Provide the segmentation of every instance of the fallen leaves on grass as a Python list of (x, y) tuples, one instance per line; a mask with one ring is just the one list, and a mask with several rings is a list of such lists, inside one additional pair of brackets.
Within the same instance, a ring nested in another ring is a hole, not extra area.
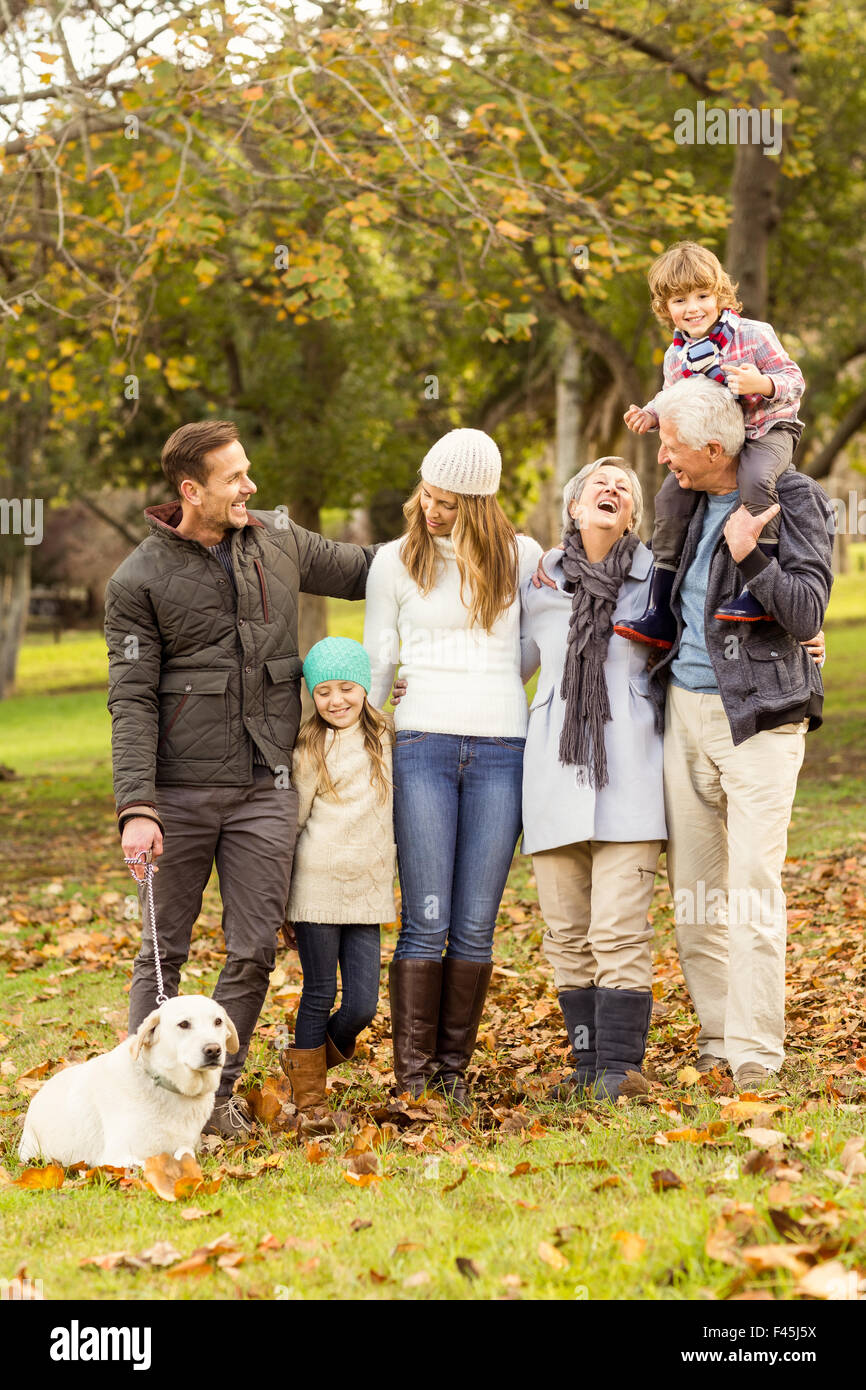
[(538, 1254), (541, 1259), (553, 1269), (562, 1270), (569, 1267), (569, 1261), (556, 1246), (548, 1242), (542, 1241), (538, 1247)]
[(186, 1154), (179, 1161), (166, 1152), (146, 1159), (143, 1168), (143, 1183), (164, 1201), (173, 1202), (200, 1192), (206, 1195), (217, 1192), (223, 1179), (219, 1176), (212, 1180), (206, 1180), (198, 1163), (192, 1155)]
[(13, 1180), (13, 1185), (19, 1188), (32, 1191), (58, 1189), (64, 1184), (65, 1175), (63, 1167), (57, 1164), (51, 1164), (41, 1167), (29, 1167), (24, 1170), (17, 1179)]
[(646, 1239), (637, 1233), (624, 1230), (620, 1230), (613, 1233), (613, 1238), (620, 1246), (623, 1259), (629, 1263), (635, 1263), (641, 1259), (646, 1247)]
[(669, 1169), (654, 1170), (651, 1175), (652, 1186), (658, 1192), (662, 1192), (685, 1188), (685, 1183), (676, 1173)]
[(739, 1136), (748, 1140), (758, 1149), (766, 1150), (785, 1145), (788, 1136), (782, 1131), (776, 1129), (761, 1127), (747, 1127), (739, 1130)]
[(196, 1250), (188, 1257), (167, 1271), (170, 1277), (182, 1277), (188, 1275), (200, 1276), (212, 1270), (214, 1266), (226, 1270), (232, 1269), (243, 1261), (245, 1257), (230, 1234), (224, 1234)]

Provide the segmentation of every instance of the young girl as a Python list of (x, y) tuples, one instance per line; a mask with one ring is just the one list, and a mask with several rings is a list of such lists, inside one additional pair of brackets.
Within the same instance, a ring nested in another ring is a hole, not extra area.
[[(662, 324), (675, 332), (664, 359), (664, 389), (691, 375), (703, 374), (738, 396), (744, 415), (746, 440), (739, 457), (737, 480), (741, 501), (755, 517), (778, 503), (777, 478), (790, 467), (803, 427), (797, 412), (805, 386), (799, 367), (786, 353), (770, 324), (742, 317), (735, 286), (712, 251), (689, 241), (668, 248), (653, 264), (648, 274), (653, 313)], [(614, 625), (619, 635), (665, 649), (671, 648), (677, 630), (669, 602), (686, 532), (699, 495), (681, 488), (670, 474), (657, 495), (653, 545), (654, 571), (648, 608), (640, 620)], [(714, 617), (721, 621), (754, 622), (769, 616), (745, 586), (737, 598), (719, 608)], [(629, 430), (641, 434), (659, 427), (655, 398), (642, 408), (632, 404), (623, 419)], [(780, 520), (778, 512), (764, 526), (757, 546), (770, 562), (777, 559)]]
[[(287, 916), (293, 924), (304, 978), (295, 1031), (295, 1046), (281, 1051), (280, 1064), (292, 1083), (294, 1105), (303, 1110), (325, 1102), (327, 1068), (348, 1060), (354, 1054), (356, 1037), (374, 1018), (378, 1000), (380, 957), (379, 924), (395, 918), (391, 721), (368, 702), (372, 671), (366, 651), (358, 642), (331, 636), (313, 646), (304, 662), (303, 673), (316, 710), (302, 726), (294, 752), (292, 778), (299, 797), (299, 826)], [(336, 995), (338, 964), (341, 983), (341, 1007), (331, 1014)]]

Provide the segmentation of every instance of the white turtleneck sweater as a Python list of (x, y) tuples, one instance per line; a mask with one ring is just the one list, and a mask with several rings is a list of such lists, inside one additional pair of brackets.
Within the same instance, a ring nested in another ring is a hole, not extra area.
[(530, 537), (518, 536), (518, 591), (514, 601), (487, 633), (480, 625), (469, 626), (469, 613), (460, 595), (460, 579), (453, 544), (449, 538), (433, 538), (443, 565), (432, 589), (422, 597), (400, 557), (402, 538), (383, 546), (375, 556), (367, 578), (364, 642), (372, 663), (371, 704), (381, 708), (387, 700), (399, 660), (401, 676), (407, 680), (407, 692), (395, 711), (395, 728), (490, 737), (525, 737), (528, 719), (527, 702), (520, 674), (520, 588), (535, 570), (543, 549)]

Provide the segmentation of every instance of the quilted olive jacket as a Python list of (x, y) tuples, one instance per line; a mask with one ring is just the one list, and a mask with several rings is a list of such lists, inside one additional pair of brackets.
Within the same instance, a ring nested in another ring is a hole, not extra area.
[(252, 736), (273, 769), (290, 767), (300, 716), (300, 676), (297, 627), (299, 592), (362, 600), (374, 548), (331, 542), (294, 524), (283, 512), (250, 511), (246, 527), (232, 532), (231, 547), (237, 594), (217, 557), (199, 542), (177, 535), (181, 504), (173, 502), (145, 510), (151, 533), (115, 571), (105, 591), (114, 786), (120, 828), (133, 813), (157, 819), (155, 784), (246, 785), (252, 781)]

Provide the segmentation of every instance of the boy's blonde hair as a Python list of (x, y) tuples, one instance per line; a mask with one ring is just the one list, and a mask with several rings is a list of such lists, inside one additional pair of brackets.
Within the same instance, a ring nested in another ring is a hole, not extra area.
[(698, 289), (715, 291), (720, 310), (730, 308), (740, 311), (743, 306), (736, 293), (738, 286), (731, 279), (713, 252), (691, 241), (684, 241), (675, 244), (659, 256), (650, 268), (647, 278), (652, 297), (651, 306), (654, 315), (666, 328), (673, 330), (675, 326), (666, 307), (672, 297)]
[[(359, 716), (365, 748), (370, 760), (371, 770), (370, 783), (377, 789), (377, 798), (381, 804), (386, 801), (393, 784), (388, 778), (384, 747), (386, 739), (393, 744), (394, 730), (393, 718), (371, 705), (366, 697)], [(316, 795), (327, 795), (340, 800), (326, 762), (326, 742), (328, 734), (335, 731), (316, 709), (302, 724), (294, 749), (301, 760), (314, 768), (317, 774)]]

